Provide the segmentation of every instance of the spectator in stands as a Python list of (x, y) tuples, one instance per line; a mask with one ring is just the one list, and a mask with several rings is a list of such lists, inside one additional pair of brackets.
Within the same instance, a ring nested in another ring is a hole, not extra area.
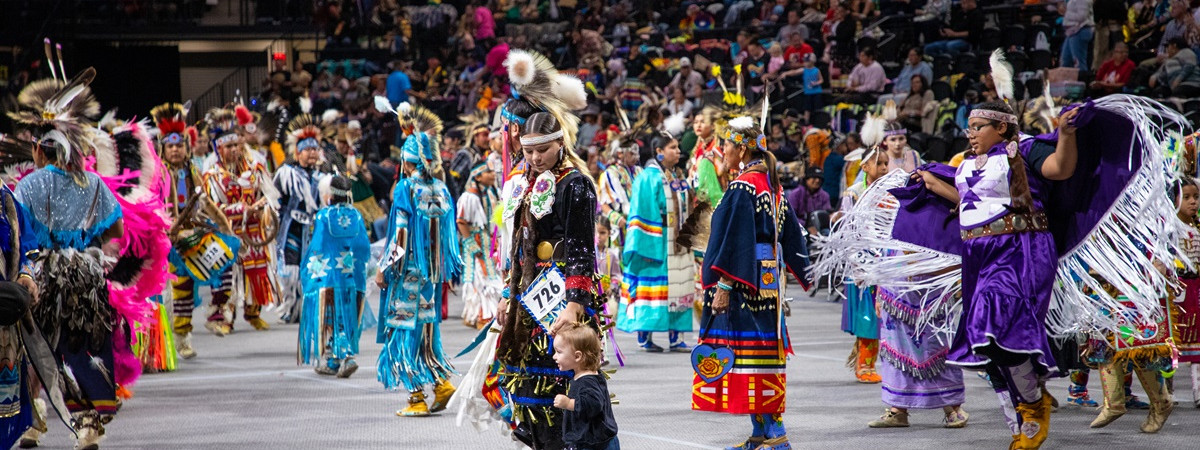
[(487, 6), (487, 0), (474, 0), (471, 2), (472, 8), (473, 19), (475, 23), (474, 38), (478, 43), (488, 39), (493, 39), (495, 36), (495, 24), (493, 12)]
[(811, 54), (815, 51), (805, 40), (800, 33), (791, 33), (787, 39), (788, 45), (784, 51), (784, 57), (786, 61), (796, 63), (797, 67), (801, 66), (805, 55)]
[(889, 16), (898, 15), (904, 15), (909, 16), (914, 15), (918, 5), (911, 0), (879, 0), (881, 14)]
[(850, 0), (848, 6), (849, 17), (851, 17), (857, 21), (863, 21), (872, 19), (877, 15), (874, 1), (870, 0)]
[(767, 69), (767, 74), (764, 75), (768, 81), (772, 78), (778, 77), (779, 73), (783, 68), (785, 64), (784, 51), (783, 45), (778, 42), (771, 42), (767, 50), (769, 57)]
[(809, 53), (805, 57), (802, 75), (803, 91), (801, 106), (803, 113), (805, 123), (811, 124), (811, 114), (820, 110), (823, 106), (823, 87), (824, 80), (820, 70), (815, 67), (815, 54)]
[(832, 8), (833, 13), (828, 23), (828, 32), (822, 36), (825, 40), (827, 52), (829, 57), (839, 72), (834, 74), (831, 69), (831, 76), (835, 76), (853, 67), (853, 61), (855, 53), (855, 39), (858, 29), (858, 20), (851, 16), (848, 6), (842, 2)]
[(703, 76), (698, 72), (693, 69), (691, 60), (687, 56), (680, 58), (679, 63), (680, 70), (668, 85), (668, 89), (681, 88), (686, 98), (694, 102), (698, 100), (702, 92), (705, 81)]
[(755, 95), (747, 96), (748, 103), (752, 103), (757, 100), (757, 95), (762, 93), (764, 82), (763, 76), (767, 74), (770, 59), (770, 55), (766, 53), (762, 43), (757, 40), (752, 40), (747, 47), (747, 57), (742, 61), (744, 78), (746, 84)]
[(684, 117), (691, 117), (694, 106), (693, 101), (687, 99), (681, 87), (676, 86), (670, 88), (671, 98), (662, 107), (664, 114), (668, 115), (683, 114)]
[(1093, 0), (1069, 0), (1064, 3), (1059, 3), (1058, 10), (1063, 17), (1062, 22), (1065, 36), (1060, 55), (1060, 67), (1074, 67), (1085, 72), (1089, 70), (1088, 58), (1094, 33), (1093, 4)]
[(1129, 59), (1129, 47), (1123, 42), (1117, 42), (1109, 53), (1111, 58), (1102, 63), (1097, 73), (1095, 81), (1091, 82), (1089, 95), (1093, 97), (1099, 97), (1121, 91), (1129, 80), (1135, 67), (1133, 61)]
[(1095, 29), (1093, 43), (1092, 67), (1098, 70), (1101, 64), (1109, 59), (1110, 53), (1117, 42), (1123, 42), (1122, 25), (1127, 19), (1127, 15), (1124, 0), (1095, 0), (1093, 14), (1093, 18), (1095, 22)]
[(809, 168), (805, 173), (803, 184), (788, 193), (788, 200), (801, 226), (805, 226), (811, 234), (817, 235), (822, 231), (808, 224), (809, 214), (818, 211), (832, 211), (829, 194), (822, 189), (826, 172), (819, 168)]
[(801, 13), (798, 8), (794, 7), (788, 9), (786, 15), (786, 22), (779, 30), (776, 36), (776, 40), (780, 42), (791, 42), (792, 34), (799, 34), (801, 43), (808, 39), (809, 31), (808, 27), (801, 22)]
[(925, 48), (925, 53), (934, 57), (945, 54), (953, 57), (968, 50), (977, 43), (984, 27), (985, 19), (983, 13), (978, 9), (976, 0), (962, 0), (957, 8), (952, 9), (949, 22), (939, 31), (941, 39), (927, 44)]
[(729, 28), (734, 28), (748, 15), (753, 15), (755, 4), (752, 0), (735, 0), (727, 2), (728, 8), (723, 21), (724, 27)]
[(1197, 66), (1197, 56), (1182, 37), (1176, 37), (1167, 43), (1167, 58), (1156, 72), (1149, 78), (1149, 85), (1157, 97), (1191, 97), (1200, 95), (1200, 70)]
[(849, 95), (843, 99), (850, 103), (864, 104), (874, 102), (876, 96), (882, 93), (886, 85), (887, 79), (883, 67), (875, 59), (875, 50), (871, 48), (866, 48), (859, 52), (859, 64), (854, 67), (850, 74), (847, 87)]
[(750, 42), (755, 39), (753, 32), (747, 29), (741, 29), (736, 36), (735, 41), (730, 44), (730, 53), (733, 64), (740, 64), (746, 56), (747, 52), (747, 48)]
[(891, 94), (880, 96), (879, 103), (884, 104), (888, 100), (892, 100), (898, 103), (903, 102), (908, 93), (911, 89), (911, 81), (914, 75), (922, 75), (926, 81), (933, 80), (932, 68), (929, 63), (924, 60), (922, 51), (920, 47), (914, 47), (909, 50), (904, 65), (896, 79), (891, 80), (893, 88)]
[(406, 71), (408, 67), (408, 62), (397, 60), (392, 62), (392, 70), (387, 79), (387, 97), (390, 103), (394, 106), (404, 102), (409, 101), (409, 97), (412, 93), (412, 82)]
[(924, 75), (916, 74), (910, 77), (910, 90), (903, 101), (898, 104), (897, 119), (911, 132), (921, 132), (932, 135), (937, 111), (937, 103)]

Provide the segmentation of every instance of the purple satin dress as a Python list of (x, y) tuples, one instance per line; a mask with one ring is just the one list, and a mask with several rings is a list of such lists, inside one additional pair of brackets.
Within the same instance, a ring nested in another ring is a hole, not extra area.
[[(1055, 365), (1047, 338), (1045, 323), (1050, 302), (1058, 257), (1053, 236), (1047, 230), (980, 237), (962, 242), (962, 282), (963, 304), (962, 315), (948, 355), (949, 362), (964, 366), (981, 366), (994, 357), (1008, 359), (1013, 356), (1029, 355), (1037, 367), (1050, 371)], [(976, 158), (966, 159), (959, 168), (955, 181), (960, 195), (960, 222), (963, 230), (975, 228), (1007, 214), (1010, 173), (1003, 142), (989, 150), (987, 162), (977, 167)], [(1041, 211), (1049, 195), (1048, 182), (1035, 170), (1027, 166), (1027, 174), (1035, 210)], [(1022, 145), (1021, 151), (1028, 161), (1030, 146)]]

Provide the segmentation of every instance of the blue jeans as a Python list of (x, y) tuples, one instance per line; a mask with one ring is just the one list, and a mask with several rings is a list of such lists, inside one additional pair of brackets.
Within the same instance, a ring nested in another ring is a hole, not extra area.
[(1088, 58), (1094, 31), (1092, 26), (1082, 28), (1076, 34), (1066, 37), (1062, 46), (1060, 57), (1060, 67), (1073, 67), (1077, 68), (1081, 71), (1089, 71)]
[(963, 52), (967, 51), (970, 47), (967, 41), (960, 39), (952, 39), (950, 40), (942, 40), (929, 43), (924, 48), (925, 54), (935, 57), (943, 54), (954, 57)]

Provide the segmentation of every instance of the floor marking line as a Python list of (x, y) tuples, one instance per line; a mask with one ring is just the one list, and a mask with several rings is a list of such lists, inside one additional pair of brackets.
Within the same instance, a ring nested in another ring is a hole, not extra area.
[(685, 441), (653, 435), (630, 431), (620, 430), (617, 436), (625, 436), (625, 435), (660, 441), (670, 443), (696, 448), (718, 450), (721, 448)]

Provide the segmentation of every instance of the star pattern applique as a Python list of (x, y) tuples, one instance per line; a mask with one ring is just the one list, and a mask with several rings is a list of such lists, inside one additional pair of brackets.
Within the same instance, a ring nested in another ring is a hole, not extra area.
[(327, 276), (327, 272), (330, 267), (329, 262), (326, 258), (314, 255), (310, 257), (310, 260), (307, 266), (307, 270), (315, 277), (320, 278)]
[(338, 217), (338, 225), (343, 228), (348, 228), (351, 224), (351, 218), (347, 215), (342, 215)]
[(343, 251), (337, 259), (337, 264), (336, 268), (340, 270), (343, 274), (350, 274), (354, 272), (355, 261), (353, 253), (350, 251)]

